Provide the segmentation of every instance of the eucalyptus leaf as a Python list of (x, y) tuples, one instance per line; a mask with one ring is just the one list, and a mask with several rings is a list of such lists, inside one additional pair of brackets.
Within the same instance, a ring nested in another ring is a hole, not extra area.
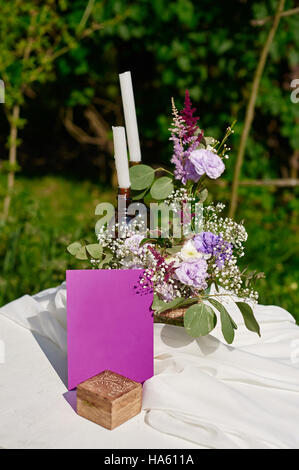
[(198, 303), (198, 298), (196, 297), (192, 298), (185, 299), (183, 300), (179, 307), (182, 308), (183, 308), (187, 307), (196, 303)]
[(102, 260), (97, 267), (102, 268), (106, 265), (110, 263), (109, 262), (113, 259), (113, 254), (111, 253), (106, 253), (105, 257)]
[(207, 199), (208, 195), (208, 191), (206, 188), (204, 189), (199, 193), (198, 198), (198, 202), (202, 203)]
[(188, 334), (194, 337), (204, 336), (211, 332), (215, 327), (217, 322), (217, 318), (213, 309), (209, 306), (203, 303), (199, 304), (196, 304), (188, 308), (184, 316), (184, 325), (186, 330)]
[(206, 144), (205, 146), (204, 142), (200, 142), (200, 143), (197, 147), (197, 149), (205, 149), (206, 148)]
[(204, 137), (206, 145), (210, 145), (212, 146), (217, 142), (215, 138), (211, 137), (206, 137), (206, 136)]
[(177, 308), (181, 308), (186, 307), (198, 302), (198, 298), (190, 298), (186, 299), (181, 297), (179, 297), (170, 302), (166, 302), (160, 299), (157, 294), (154, 294), (154, 299), (152, 305), (152, 309), (158, 314), (159, 314), (168, 310)]
[(151, 185), (154, 180), (155, 173), (153, 169), (149, 166), (148, 165), (138, 164), (139, 165), (132, 166), (129, 171), (130, 171), (130, 175), (131, 187), (132, 190), (142, 190), (147, 188)]
[(251, 308), (247, 303), (243, 302), (235, 302), (238, 307), (244, 319), (245, 327), (246, 325), (247, 329), (256, 333), (260, 336), (261, 336), (260, 332), (260, 328), (254, 316), (253, 312)]
[(74, 256), (78, 253), (81, 247), (82, 246), (80, 242), (74, 242), (71, 244), (66, 248), (69, 253)]
[(84, 246), (82, 246), (79, 251), (75, 255), (77, 259), (82, 260), (87, 260), (88, 258), (87, 252), (86, 251), (86, 247)]
[(153, 298), (152, 307), (151, 305), (152, 310), (157, 311), (164, 306), (165, 302), (162, 301), (157, 294), (154, 294)]
[(224, 306), (219, 302), (213, 298), (209, 298), (208, 300), (220, 313), (220, 315), (222, 330), (223, 335), (228, 344), (232, 344), (234, 337), (234, 329), (238, 329), (236, 324), (231, 317)]
[(132, 194), (132, 200), (139, 200), (143, 199), (146, 194), (148, 190), (148, 188), (144, 189), (146, 190), (137, 191), (133, 191)]
[(151, 194), (148, 190), (148, 192), (146, 192), (145, 197), (144, 195), (143, 202), (148, 206), (150, 206), (151, 203), (155, 203), (157, 202), (156, 200), (152, 198)]
[(205, 295), (210, 295), (211, 289), (211, 284), (205, 291)]
[(183, 303), (185, 299), (181, 297), (178, 297), (173, 300), (174, 301), (168, 302), (164, 302), (163, 300), (163, 304), (159, 308), (157, 311), (158, 314), (160, 314), (165, 311), (172, 309), (177, 308)]
[(86, 246), (86, 249), (89, 255), (94, 259), (97, 259), (95, 260), (101, 259), (102, 255), (102, 250), (103, 252), (102, 246), (97, 243), (98, 244), (90, 244)]
[(178, 246), (174, 246), (166, 249), (166, 252), (171, 255), (174, 254), (175, 254), (181, 251), (182, 247), (181, 245), (176, 245)]
[(144, 238), (140, 241), (139, 246), (140, 247), (142, 247), (144, 244), (149, 243), (155, 243), (155, 240), (150, 238)]
[(157, 179), (153, 184), (150, 190), (150, 193), (153, 198), (157, 200), (162, 200), (168, 197), (172, 192), (174, 188), (172, 179), (170, 177), (164, 176), (162, 177)]

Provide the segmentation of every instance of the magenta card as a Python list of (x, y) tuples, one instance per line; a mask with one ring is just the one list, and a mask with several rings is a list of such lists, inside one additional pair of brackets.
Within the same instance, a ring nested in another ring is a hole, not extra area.
[(70, 270), (66, 272), (67, 288), (67, 324), (68, 346), (68, 390), (74, 389), (81, 382), (107, 369), (114, 371), (138, 382), (142, 382), (153, 376), (153, 320), (151, 308), (153, 293), (144, 292), (139, 286), (139, 280), (144, 271), (137, 270)]

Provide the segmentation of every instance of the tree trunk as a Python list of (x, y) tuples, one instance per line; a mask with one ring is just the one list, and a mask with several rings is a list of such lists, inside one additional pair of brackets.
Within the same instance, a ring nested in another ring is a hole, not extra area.
[(17, 137), (18, 131), (17, 122), (19, 118), (20, 112), (20, 105), (14, 105), (10, 121), (10, 131), (9, 154), (9, 163), (10, 167), (8, 175), (7, 184), (7, 193), (4, 200), (3, 215), (3, 220), (6, 221), (8, 217), (11, 202), (12, 192), (14, 188), (15, 178), (15, 169), (17, 161)]

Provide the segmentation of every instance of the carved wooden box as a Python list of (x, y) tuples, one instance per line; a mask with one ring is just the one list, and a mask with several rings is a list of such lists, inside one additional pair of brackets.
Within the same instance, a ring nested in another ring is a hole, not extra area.
[(110, 430), (111, 430), (138, 414), (141, 410), (142, 400), (142, 385), (116, 373), (107, 370), (83, 382), (77, 388), (77, 413), (81, 416), (94, 422)]

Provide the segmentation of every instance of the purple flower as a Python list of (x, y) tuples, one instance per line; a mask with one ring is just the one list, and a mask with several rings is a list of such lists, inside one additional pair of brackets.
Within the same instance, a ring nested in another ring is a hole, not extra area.
[(174, 145), (173, 154), (171, 161), (175, 166), (174, 174), (176, 179), (181, 180), (184, 185), (189, 180), (196, 182), (201, 178), (196, 171), (195, 167), (189, 159), (190, 154), (198, 147), (203, 136), (203, 131), (200, 132), (197, 123), (199, 118), (193, 115), (195, 110), (192, 106), (188, 90), (186, 90), (185, 103), (184, 109), (179, 114), (175, 106), (174, 101), (172, 101), (173, 115), (173, 122), (171, 128), (171, 135), (170, 140), (172, 140)]
[(174, 148), (174, 152), (173, 156), (171, 160), (175, 167), (174, 173), (176, 178), (177, 179), (181, 180), (183, 184), (186, 184), (187, 180), (191, 180), (197, 182), (200, 178), (193, 164), (189, 158), (189, 154), (195, 149), (197, 145), (194, 139), (197, 139), (192, 137), (193, 141), (190, 145), (189, 149), (184, 151), (180, 143), (174, 139), (172, 139), (175, 143)]
[(217, 245), (220, 237), (216, 235), (211, 232), (202, 232), (199, 234), (194, 236), (193, 241), (197, 251), (202, 252), (208, 254), (213, 254), (213, 251)]
[(221, 237), (210, 232), (202, 232), (199, 234), (194, 236), (193, 241), (195, 246), (198, 251), (207, 254), (209, 254), (215, 258), (216, 265), (221, 269), (223, 267), (226, 260), (230, 259), (232, 252), (232, 245)]
[(200, 150), (195, 150), (191, 153), (189, 158), (193, 165), (198, 175), (201, 176), (206, 173), (210, 178), (215, 179), (219, 177), (224, 172), (225, 166), (223, 162), (219, 156), (215, 153), (209, 150), (203, 149), (198, 149)]
[(188, 159), (187, 158), (185, 164), (184, 169), (184, 176), (182, 179), (182, 183), (185, 184), (186, 184), (187, 180), (191, 180), (197, 183), (200, 178), (200, 174), (199, 176), (192, 162)]
[(176, 275), (179, 281), (191, 287), (202, 290), (207, 288), (207, 284), (206, 279), (208, 277), (207, 268), (207, 262), (203, 259), (197, 259), (192, 261), (184, 262), (180, 265), (180, 267), (175, 270)]

